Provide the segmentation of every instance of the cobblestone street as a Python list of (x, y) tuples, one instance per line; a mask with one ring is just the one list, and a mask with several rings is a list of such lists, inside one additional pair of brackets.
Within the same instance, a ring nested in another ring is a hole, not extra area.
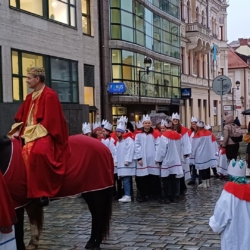
[[(185, 196), (177, 204), (159, 205), (156, 201), (152, 201), (140, 204), (136, 202), (121, 204), (117, 202), (113, 202), (113, 215), (110, 236), (108, 240), (103, 242), (102, 249), (132, 250), (171, 249), (187, 249), (191, 250), (202, 249), (220, 249), (220, 236), (213, 233), (208, 226), (208, 221), (213, 212), (214, 206), (222, 190), (224, 182), (217, 179), (213, 179), (211, 188), (204, 190), (199, 190), (194, 187), (188, 186), (188, 190)], [(90, 233), (91, 217), (86, 204), (81, 198), (53, 201), (45, 211), (45, 223), (44, 230), (41, 237), (39, 249), (56, 250), (71, 250), (75, 249), (79, 250), (83, 249), (89, 237)], [(25, 224), (25, 230), (26, 244), (30, 235), (28, 224)]]

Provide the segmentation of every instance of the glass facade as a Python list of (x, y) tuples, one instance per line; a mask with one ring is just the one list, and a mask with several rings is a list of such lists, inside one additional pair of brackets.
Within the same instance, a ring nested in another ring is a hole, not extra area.
[[(152, 60), (152, 65), (150, 69), (150, 73), (148, 75), (142, 72), (140, 73), (141, 79), (141, 96), (147, 97), (160, 98), (180, 98), (180, 66), (178, 65), (156, 60)], [(139, 94), (139, 71), (144, 70), (144, 60), (145, 56), (141, 54), (125, 50), (118, 50), (114, 49), (111, 51), (112, 55), (112, 82), (125, 82), (127, 89), (125, 95), (138, 96)]]
[(10, 6), (14, 8), (26, 11), (31, 13), (45, 18), (51, 20), (68, 25), (74, 27), (76, 27), (76, 0), (10, 0)]
[(111, 39), (119, 40), (123, 40), (129, 42), (137, 44), (155, 52), (179, 59), (180, 59), (180, 26), (163, 18), (154, 13), (135, 0), (110, 0), (111, 11)]
[(78, 103), (78, 63), (74, 61), (58, 58), (16, 50), (12, 50), (12, 73), (13, 95), (13, 101), (21, 101), (25, 100), (26, 96), (34, 90), (28, 88), (26, 81), (27, 71), (26, 73), (27, 68), (36, 66), (45, 68), (46, 80), (46, 84), (56, 91), (58, 94), (60, 101), (64, 103)]
[(154, 5), (154, 6), (171, 15), (179, 19), (180, 15), (180, 0), (146, 0), (149, 2)]

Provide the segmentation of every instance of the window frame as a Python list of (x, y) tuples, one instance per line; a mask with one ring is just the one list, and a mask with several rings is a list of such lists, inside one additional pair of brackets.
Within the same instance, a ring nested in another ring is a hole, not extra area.
[[(16, 7), (11, 5), (11, 4), (10, 0), (9, 1), (9, 6), (10, 8), (27, 14), (32, 15), (39, 18), (44, 19), (51, 22), (68, 27), (73, 29), (77, 29), (77, 14), (76, 10), (77, 6), (77, 0), (75, 0), (75, 4), (71, 4), (70, 0), (68, 0), (68, 2), (67, 3), (61, 0), (56, 0), (63, 3), (67, 5), (68, 20), (68, 24), (62, 22), (49, 18), (49, 0), (42, 0), (42, 5), (43, 11), (42, 9), (43, 14), (41, 15), (39, 15), (35, 13), (24, 10), (20, 8), (20, 1), (22, 0), (16, 0)], [(72, 26), (71, 23), (71, 8), (74, 8), (75, 22), (74, 20), (75, 26)]]
[[(83, 83), (84, 87), (83, 85), (84, 89), (84, 104), (88, 105), (91, 107), (95, 107), (96, 102), (95, 93), (95, 65), (87, 64), (84, 63), (83, 65), (84, 77), (84, 85)], [(85, 72), (85, 66), (89, 66), (93, 67), (93, 73), (94, 71), (93, 78), (93, 84), (89, 84), (85, 82), (86, 77)], [(89, 104), (85, 103), (85, 87), (92, 88), (93, 94), (93, 106), (89, 105)]]
[[(83, 32), (83, 26), (82, 28), (82, 32), (84, 35), (88, 35), (91, 36), (91, 19), (90, 4), (90, 0), (86, 0), (87, 9), (87, 13), (82, 13), (82, 17), (85, 17), (87, 20), (88, 25), (88, 29), (87, 33)], [(82, 1), (84, 0), (81, 0), (81, 7), (82, 5)]]

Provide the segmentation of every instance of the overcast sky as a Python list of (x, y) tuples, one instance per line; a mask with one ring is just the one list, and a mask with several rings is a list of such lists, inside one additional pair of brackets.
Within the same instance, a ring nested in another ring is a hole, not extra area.
[(234, 40), (238, 40), (238, 38), (250, 38), (250, 27), (249, 29), (250, 23), (250, 0), (229, 0), (229, 6), (227, 10), (228, 12), (228, 17), (227, 22), (228, 20), (228, 42), (230, 42)]

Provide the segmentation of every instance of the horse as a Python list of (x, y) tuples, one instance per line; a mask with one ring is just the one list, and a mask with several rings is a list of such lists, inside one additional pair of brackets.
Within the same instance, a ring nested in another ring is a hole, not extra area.
[[(90, 238), (85, 247), (87, 249), (96, 250), (101, 249), (100, 247), (102, 240), (108, 237), (112, 212), (112, 198), (114, 165), (111, 154), (107, 147), (98, 140), (82, 135), (69, 136), (69, 143), (71, 151), (67, 163), (66, 170), (61, 187), (58, 193), (54, 199), (73, 196), (79, 194), (85, 199), (92, 217), (92, 226)], [(26, 170), (22, 155), (22, 144), (21, 139), (17, 138), (11, 140), (7, 137), (0, 137), (0, 170), (3, 175), (11, 196), (17, 215), (19, 221), (15, 227), (17, 247), (20, 250), (25, 249), (23, 241), (23, 233), (24, 209), (26, 209), (31, 225), (31, 231), (37, 230), (36, 237), (32, 238), (29, 245), (37, 248), (41, 231), (43, 227), (43, 209), (40, 207), (37, 199), (27, 199), (27, 187)]]

